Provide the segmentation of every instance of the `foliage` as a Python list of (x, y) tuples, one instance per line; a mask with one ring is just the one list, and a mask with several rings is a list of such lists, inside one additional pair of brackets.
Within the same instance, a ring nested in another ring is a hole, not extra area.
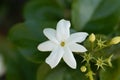
[[(84, 55), (78, 53), (74, 54), (78, 64), (77, 69), (73, 70), (68, 67), (65, 63), (61, 61), (61, 63), (54, 69), (50, 69), (50, 68), (45, 62), (46, 57), (48, 56), (50, 52), (41, 52), (37, 50), (37, 48), (38, 44), (48, 39), (43, 35), (43, 29), (46, 28), (55, 28), (57, 23), (60, 19), (66, 19), (71, 21), (72, 25), (71, 32), (81, 31), (85, 31), (89, 33), (89, 34), (94, 33), (96, 37), (96, 38), (94, 46), (95, 47), (100, 44), (98, 43), (100, 39), (100, 38), (105, 41), (110, 42), (110, 41), (112, 37), (120, 35), (120, 0), (29, 0), (24, 6), (23, 13), (24, 21), (16, 24), (11, 28), (7, 37), (0, 37), (0, 53), (4, 56), (6, 65), (7, 66), (6, 77), (7, 75), (7, 80), (74, 80), (89, 80), (85, 75), (86, 73), (80, 71), (80, 67), (86, 64), (84, 61), (83, 63), (84, 57), (80, 57)], [(103, 59), (107, 59), (112, 53), (113, 57), (111, 63), (112, 61), (112, 67), (105, 66), (105, 71), (101, 69), (101, 68), (97, 70), (97, 66), (95, 65), (88, 65), (92, 68), (90, 69), (97, 75), (93, 75), (95, 80), (120, 80), (119, 73), (120, 75), (120, 62), (119, 64), (120, 58), (120, 44), (116, 44), (114, 45), (108, 46), (94, 54), (94, 56), (97, 60), (98, 57), (103, 57)], [(83, 43), (87, 48), (88, 50), (92, 52), (91, 49), (91, 44), (88, 40), (89, 38)], [(5, 11), (0, 8), (0, 13), (1, 11), (0, 17), (2, 16)], [(89, 62), (91, 64), (95, 64), (95, 63), (94, 59)], [(1, 21), (2, 17), (0, 20), (0, 24), (2, 22)], [(105, 45), (99, 45), (101, 46), (103, 47)]]

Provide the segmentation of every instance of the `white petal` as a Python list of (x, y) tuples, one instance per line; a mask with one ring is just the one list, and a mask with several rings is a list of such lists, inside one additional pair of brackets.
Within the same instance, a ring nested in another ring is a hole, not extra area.
[(71, 35), (68, 40), (69, 43), (73, 43), (78, 42), (80, 43), (84, 41), (88, 35), (88, 33), (84, 32), (79, 32), (75, 33), (71, 34)]
[(70, 49), (66, 47), (64, 50), (65, 50), (65, 52), (63, 56), (63, 60), (67, 63), (67, 66), (68, 64), (71, 68), (76, 69), (76, 64), (77, 66), (76, 61)]
[(87, 50), (85, 47), (76, 43), (72, 43), (74, 44), (69, 45), (70, 49), (74, 52), (86, 52)]
[(56, 47), (47, 58), (46, 61), (46, 63), (50, 65), (51, 68), (53, 68), (57, 66), (61, 59), (64, 53), (64, 52), (63, 48), (59, 47)]
[(1, 77), (5, 74), (6, 70), (6, 68), (4, 64), (3, 57), (0, 53), (0, 77)]
[(44, 51), (51, 51), (58, 45), (56, 44), (51, 41), (47, 41), (45, 42), (44, 42), (40, 44), (39, 44), (37, 48), (39, 49), (37, 50)]
[(57, 39), (56, 38), (56, 31), (55, 30), (50, 28), (45, 28), (47, 29), (43, 29), (45, 30), (43, 31), (45, 35), (48, 39), (57, 43), (58, 43)]
[(70, 33), (70, 25), (71, 25), (69, 21), (63, 19), (61, 20), (57, 23), (57, 38), (59, 41), (64, 40), (65, 40), (69, 37)]

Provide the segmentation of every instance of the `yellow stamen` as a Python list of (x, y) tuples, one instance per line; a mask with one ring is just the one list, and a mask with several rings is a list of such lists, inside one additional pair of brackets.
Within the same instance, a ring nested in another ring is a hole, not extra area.
[(61, 44), (60, 44), (62, 47), (65, 46), (65, 42), (61, 42)]

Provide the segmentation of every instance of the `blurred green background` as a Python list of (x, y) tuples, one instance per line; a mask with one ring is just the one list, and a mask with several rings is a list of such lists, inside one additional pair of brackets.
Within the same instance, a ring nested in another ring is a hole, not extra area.
[[(113, 37), (114, 36), (120, 35), (120, 0), (0, 0), (0, 54), (2, 55), (5, 66), (5, 72), (1, 77), (0, 75), (0, 80), (74, 80), (88, 80), (88, 78), (86, 78), (85, 73), (82, 73), (79, 69), (81, 65), (82, 57), (76, 54), (75, 55), (78, 65), (76, 70), (73, 70), (67, 66), (64, 62), (61, 61), (61, 62), (56, 68), (51, 70), (49, 66), (44, 62), (45, 58), (49, 55), (49, 52), (44, 53), (37, 50), (37, 45), (42, 42), (46, 40), (47, 40), (42, 31), (43, 31), (44, 28), (55, 28), (57, 23), (60, 19), (66, 19), (71, 21), (72, 26), (71, 31), (85, 31), (89, 33), (101, 34), (109, 38)], [(112, 62), (113, 63), (113, 67), (112, 68), (106, 67), (106, 71), (99, 70), (96, 74), (95, 80), (120, 80), (120, 44), (114, 46), (113, 46), (112, 46), (108, 52), (112, 53), (114, 54), (114, 58)], [(97, 67), (96, 66), (92, 66), (93, 70)]]

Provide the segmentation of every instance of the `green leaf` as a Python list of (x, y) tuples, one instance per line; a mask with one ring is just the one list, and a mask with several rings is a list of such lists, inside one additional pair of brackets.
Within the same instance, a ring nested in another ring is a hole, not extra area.
[(30, 31), (34, 33), (33, 35), (37, 37), (39, 36), (40, 37), (44, 37), (40, 35), (42, 34), (44, 28), (50, 28), (48, 27), (52, 28), (55, 28), (56, 26), (57, 21), (59, 21), (62, 17), (63, 19), (63, 14), (62, 9), (60, 9), (56, 2), (56, 1), (53, 0), (51, 1), (46, 0), (42, 1), (38, 0), (40, 1), (30, 1), (25, 7), (24, 11), (25, 23), (30, 30)]
[(119, 2), (120, 4), (120, 0), (77, 0), (73, 2), (72, 13), (72, 19), (73, 27), (77, 29), (78, 30), (82, 30), (92, 33), (90, 32), (98, 33), (107, 34), (113, 31), (114, 29), (114, 28), (118, 22), (120, 13), (119, 9), (120, 7)]
[(92, 20), (97, 20), (98, 19), (107, 17), (113, 14), (116, 14), (118, 17), (119, 15), (120, 1), (118, 0), (102, 0), (102, 2), (100, 4), (96, 9), (96, 10), (92, 16)]
[(120, 74), (119, 76), (120, 72), (120, 58), (115, 60), (111, 63), (113, 63), (113, 67), (111, 68), (106, 68), (106, 70), (104, 71), (100, 71), (100, 80), (120, 80)]
[(43, 64), (38, 68), (37, 75), (37, 80), (44, 80), (49, 72), (51, 71), (50, 67), (45, 63), (41, 63)]
[(43, 63), (39, 68), (37, 74), (37, 80), (74, 80), (72, 79), (77, 80), (88, 80), (85, 75), (86, 74), (82, 73), (79, 69), (79, 66), (77, 69), (73, 69), (69, 68), (66, 64), (65, 66), (65, 63), (61, 63), (56, 67), (54, 69), (50, 69), (50, 68), (47, 64)]
[(88, 22), (83, 30), (89, 32), (90, 33), (94, 32), (95, 33), (104, 34), (108, 34), (112, 32), (112, 30), (113, 32), (116, 25), (117, 25), (118, 17), (117, 16), (113, 14), (114, 15), (108, 16), (108, 17), (96, 20), (91, 20), (93, 21)]
[(27, 21), (23, 24), (25, 24), (27, 29), (29, 29), (30, 33), (35, 37), (35, 39), (39, 40), (41, 42), (46, 40), (45, 36), (43, 34), (43, 29), (46, 28), (51, 28), (56, 27), (57, 21), (51, 21), (53, 20), (49, 21), (40, 21), (31, 19), (29, 20), (25, 20)]
[(36, 79), (35, 75), (36, 77), (37, 64), (34, 64), (28, 61), (22, 56), (20, 56), (22, 55), (18, 53), (14, 53), (14, 56), (15, 54), (17, 59), (16, 60), (9, 58), (7, 59), (6, 64), (7, 68), (6, 75), (6, 79), (9, 80), (36, 80)]
[[(17, 44), (17, 47), (21, 54), (27, 58), (28, 60), (39, 63), (45, 60), (45, 58), (49, 55), (46, 53), (44, 53), (37, 50), (37, 46), (42, 42), (43, 42), (48, 39), (43, 35), (43, 29), (46, 28), (52, 28), (56, 27), (56, 26), (58, 19), (60, 19), (63, 15), (62, 11), (61, 10), (54, 0), (50, 1), (46, 0), (42, 1), (41, 0), (37, 1), (31, 1), (26, 4), (24, 11), (25, 22), (23, 23), (16, 24), (10, 31), (10, 35), (9, 35), (11, 40), (13, 41), (16, 46)], [(54, 3), (55, 5), (53, 5)]]
[(33, 61), (34, 62), (40, 63), (42, 61), (46, 58), (48, 54), (44, 53), (41, 52), (37, 50), (37, 47), (40, 42), (40, 41), (44, 41), (45, 39), (46, 38), (42, 36), (44, 34), (41, 34), (41, 37), (39, 36), (34, 36), (34, 32), (30, 32), (32, 31), (27, 27), (26, 26), (24, 23), (22, 23), (15, 25), (10, 31), (10, 35), (9, 33), (10, 38), (14, 43), (17, 47), (21, 54), (29, 60)]
[(55, 0), (49, 1), (50, 0), (46, 0), (42, 1), (41, 0), (37, 1), (31, 1), (25, 6), (24, 13), (25, 23), (27, 26), (31, 31), (31, 32), (35, 33), (34, 36), (38, 36), (43, 37), (41, 36), (40, 36), (44, 28), (48, 28), (49, 27), (54, 28), (56, 27), (56, 23), (62, 18), (63, 18), (64, 14), (62, 9), (60, 8)]
[(100, 4), (101, 0), (75, 0), (74, 2), (73, 0), (72, 11), (72, 20), (73, 24), (76, 29), (76, 30), (80, 30), (84, 28), (84, 27), (91, 18), (94, 13), (95, 10), (98, 5)]
[(40, 22), (43, 21), (41, 22), (46, 21), (51, 21), (49, 22), (54, 21), (61, 19), (62, 17), (63, 19), (63, 12), (61, 8), (57, 5), (56, 1), (53, 0), (51, 1), (46, 0), (42, 1), (38, 0), (40, 1), (30, 1), (25, 7), (24, 12), (24, 16), (26, 20), (27, 21), (31, 20), (30, 21), (32, 20), (33, 22), (33, 20), (38, 22), (38, 21)]
[(3, 56), (5, 61), (6, 75), (5, 73), (6, 77), (6, 80), (36, 80), (36, 76), (35, 78), (37, 68), (38, 66), (38, 64), (35, 64), (28, 61), (18, 52), (16, 48), (11, 42), (12, 41), (9, 41), (6, 37), (0, 36), (0, 45), (1, 43), (0, 48), (0, 54), (1, 52)]

